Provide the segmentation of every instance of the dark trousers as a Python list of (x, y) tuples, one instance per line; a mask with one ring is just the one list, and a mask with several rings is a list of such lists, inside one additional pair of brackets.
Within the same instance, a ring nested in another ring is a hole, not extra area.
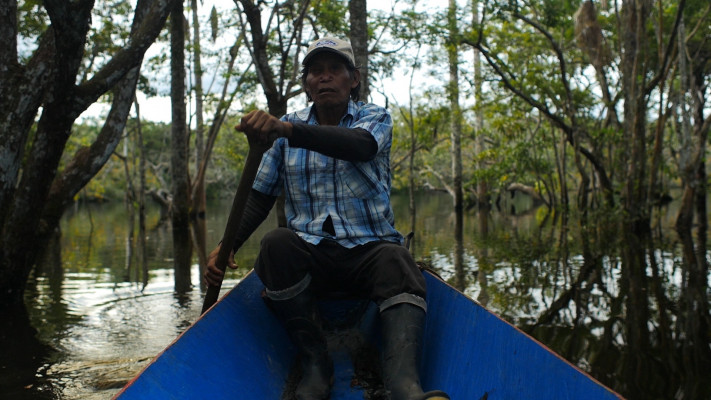
[(403, 302), (409, 302), (424, 307), (417, 299), (421, 299), (423, 304), (426, 295), (425, 280), (409, 251), (403, 246), (396, 243), (385, 241), (372, 242), (349, 249), (340, 245), (335, 241), (326, 239), (315, 245), (306, 242), (290, 229), (284, 228), (277, 228), (266, 234), (261, 241), (260, 253), (255, 264), (255, 270), (269, 292), (287, 292), (310, 277), (310, 287), (317, 295), (326, 296), (333, 293), (339, 293), (372, 300), (383, 308), (383, 301), (389, 306)]

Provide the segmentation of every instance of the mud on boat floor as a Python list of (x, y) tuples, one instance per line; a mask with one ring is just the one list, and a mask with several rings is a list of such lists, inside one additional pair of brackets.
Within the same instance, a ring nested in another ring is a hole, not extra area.
[[(379, 350), (368, 341), (361, 332), (356, 329), (338, 329), (325, 331), (329, 349), (333, 357), (349, 357), (353, 365), (353, 375), (349, 386), (355, 388), (363, 389), (363, 399), (368, 400), (388, 400), (389, 398), (383, 384), (381, 370)], [(302, 374), (300, 361), (297, 357), (289, 374), (281, 400), (296, 400), (295, 391)]]

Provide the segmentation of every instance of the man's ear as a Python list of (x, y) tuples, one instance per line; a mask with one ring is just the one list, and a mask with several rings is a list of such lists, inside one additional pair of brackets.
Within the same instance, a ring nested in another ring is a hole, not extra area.
[(361, 75), (359, 70), (358, 69), (354, 69), (353, 74), (353, 81), (351, 85), (351, 87), (352, 89), (357, 87), (360, 83)]

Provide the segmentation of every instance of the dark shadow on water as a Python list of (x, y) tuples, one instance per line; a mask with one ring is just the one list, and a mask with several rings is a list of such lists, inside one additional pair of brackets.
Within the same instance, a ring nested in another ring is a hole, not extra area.
[(2, 343), (2, 350), (0, 350), (0, 392), (4, 400), (52, 399), (56, 398), (52, 388), (43, 377), (44, 369), (55, 352), (51, 347), (40, 342), (37, 338), (37, 330), (31, 326), (27, 312), (24, 306), (18, 306), (3, 317), (0, 326), (0, 343)]

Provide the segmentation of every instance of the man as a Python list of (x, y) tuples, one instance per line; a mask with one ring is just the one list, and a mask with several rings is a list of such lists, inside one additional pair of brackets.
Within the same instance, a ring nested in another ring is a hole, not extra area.
[[(360, 78), (349, 42), (329, 37), (314, 41), (309, 47), (303, 62), (302, 87), (314, 105), (278, 119), (263, 111), (254, 111), (244, 116), (236, 129), (245, 133), (253, 145), (271, 146), (264, 155), (248, 201), (233, 249), (237, 250), (268, 214), (277, 196), (284, 192), (287, 227), (274, 229), (263, 237), (254, 269), (265, 286), (266, 295), (299, 351), (303, 369), (303, 376), (296, 390), (297, 399), (328, 399), (333, 379), (333, 366), (320, 324), (314, 296), (339, 291), (371, 299), (379, 306), (382, 326), (384, 383), (393, 400), (409, 399), (448, 399), (447, 395), (439, 391), (422, 393), (417, 366), (426, 308), (424, 279), (407, 249), (402, 244), (403, 238), (395, 228), (390, 201), (391, 180), (389, 162), (392, 134), (392, 120), (387, 110), (371, 104), (357, 103)], [(211, 253), (206, 276), (208, 283), (215, 285), (222, 281), (224, 274), (214, 266), (219, 247)], [(229, 267), (235, 268), (234, 259), (230, 257)]]

